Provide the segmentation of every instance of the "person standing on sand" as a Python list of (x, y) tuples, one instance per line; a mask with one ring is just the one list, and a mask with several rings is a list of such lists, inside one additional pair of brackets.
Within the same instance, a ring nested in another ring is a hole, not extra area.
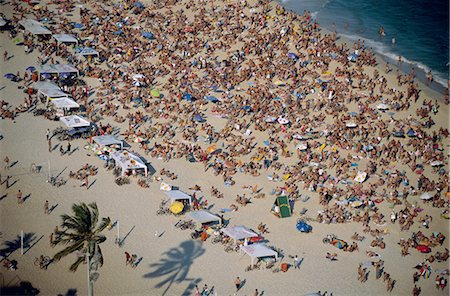
[(253, 295), (254, 296), (258, 296), (259, 294), (259, 293), (258, 289), (255, 289), (255, 291)]
[(47, 129), (46, 134), (46, 140), (48, 141), (50, 138), (50, 131), (51, 130)]
[(129, 265), (131, 262), (131, 256), (128, 252), (124, 252), (124, 253), (126, 257), (126, 265)]
[(21, 190), (19, 189), (16, 196), (17, 198), (17, 200), (18, 204), (22, 204), (23, 203), (22, 194)]
[(49, 213), (49, 204), (48, 200), (46, 200), (44, 206), (44, 212), (47, 216)]
[(236, 287), (236, 291), (239, 291), (241, 285), (241, 281), (239, 277), (237, 277), (234, 283)]
[(9, 169), (9, 164), (10, 160), (8, 156), (5, 156), (4, 161), (5, 165), (4, 166), (5, 171), (7, 169)]
[(8, 53), (9, 52), (5, 51), (3, 57), (4, 55), (4, 61), (7, 61)]
[(48, 150), (51, 154), (51, 152), (52, 148), (51, 150), (52, 146), (51, 138), (49, 138), (48, 141)]
[(66, 152), (69, 153), (70, 153), (71, 149), (71, 145), (70, 140), (67, 145), (67, 149)]

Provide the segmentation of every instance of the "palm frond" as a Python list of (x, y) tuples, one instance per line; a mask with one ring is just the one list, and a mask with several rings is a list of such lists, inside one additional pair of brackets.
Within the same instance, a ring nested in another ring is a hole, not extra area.
[(75, 272), (80, 264), (83, 262), (84, 262), (85, 258), (83, 257), (81, 257), (77, 259), (70, 267), (70, 271), (71, 271)]
[(64, 257), (76, 251), (78, 251), (82, 249), (84, 245), (85, 241), (77, 241), (79, 242), (75, 242), (74, 244), (67, 247), (54, 255), (54, 259), (59, 260), (63, 257)]

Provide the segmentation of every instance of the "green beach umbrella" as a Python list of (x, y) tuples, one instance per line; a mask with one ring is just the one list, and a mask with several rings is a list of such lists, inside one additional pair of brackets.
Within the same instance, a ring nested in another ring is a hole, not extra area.
[(154, 98), (155, 97), (159, 98), (160, 96), (161, 95), (159, 90), (157, 89), (153, 89), (151, 90), (151, 94)]

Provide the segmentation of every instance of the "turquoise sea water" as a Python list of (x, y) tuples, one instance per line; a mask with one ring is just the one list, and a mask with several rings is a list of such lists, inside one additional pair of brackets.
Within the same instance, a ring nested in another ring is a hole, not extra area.
[[(442, 92), (449, 78), (449, 1), (445, 0), (316, 0), (285, 0), (280, 1), (283, 6), (300, 14), (305, 10), (310, 11), (313, 17), (318, 21), (319, 25), (329, 30), (336, 30), (342, 37), (352, 40), (364, 39), (367, 46), (372, 48), (390, 62), (396, 62), (400, 54), (405, 62), (401, 68), (408, 73), (413, 66), (419, 79), (425, 80), (425, 73), (431, 69), (437, 83), (432, 87)], [(385, 29), (385, 36), (380, 36), (378, 31), (381, 26)], [(391, 42), (395, 37), (395, 43)]]

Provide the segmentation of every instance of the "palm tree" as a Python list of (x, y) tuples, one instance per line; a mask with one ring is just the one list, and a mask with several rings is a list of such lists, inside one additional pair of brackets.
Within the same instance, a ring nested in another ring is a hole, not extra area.
[[(65, 248), (53, 256), (55, 260), (59, 260), (63, 257), (75, 252), (85, 254), (89, 254), (89, 259), (95, 258), (98, 264), (103, 265), (103, 256), (99, 245), (104, 242), (107, 238), (100, 233), (107, 227), (110, 222), (110, 218), (102, 218), (102, 222), (98, 223), (99, 215), (96, 203), (91, 203), (87, 205), (83, 203), (72, 205), (73, 217), (66, 214), (61, 215), (62, 221), (61, 225), (64, 230), (56, 232), (55, 244), (69, 245)], [(77, 258), (70, 268), (71, 271), (76, 271), (78, 267), (85, 259), (85, 256)]]

